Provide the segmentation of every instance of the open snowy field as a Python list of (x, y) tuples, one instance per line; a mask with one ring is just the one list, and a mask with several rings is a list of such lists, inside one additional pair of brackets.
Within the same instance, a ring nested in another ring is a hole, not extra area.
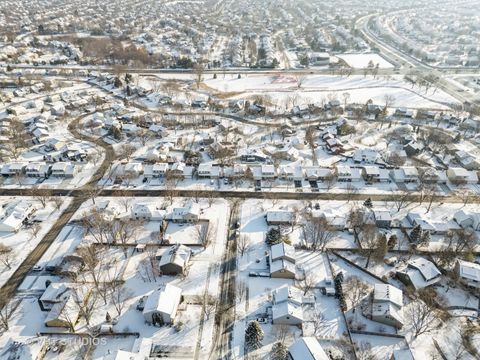
[(429, 90), (427, 95), (423, 90), (419, 93), (418, 89), (414, 89), (402, 80), (401, 76), (389, 77), (389, 78), (357, 75), (346, 77), (327, 75), (306, 75), (301, 78), (291, 75), (270, 76), (266, 75), (245, 75), (239, 79), (233, 74), (227, 74), (224, 79), (221, 75), (215, 79), (211, 78), (204, 81), (207, 86), (219, 92), (225, 92), (235, 94), (234, 98), (243, 98), (256, 95), (265, 95), (270, 97), (272, 102), (280, 105), (285, 104), (289, 97), (297, 97), (297, 105), (313, 103), (319, 103), (322, 98), (335, 97), (341, 100), (344, 93), (348, 92), (350, 96), (350, 102), (359, 103), (365, 103), (371, 99), (374, 103), (383, 104), (386, 93), (395, 97), (394, 106), (413, 108), (432, 108), (443, 109), (447, 108), (446, 104), (457, 103), (454, 98), (440, 90)]
[(377, 67), (377, 63), (380, 69), (390, 69), (394, 67), (393, 65), (380, 55), (373, 53), (368, 53), (364, 54), (347, 54), (337, 55), (337, 57), (343, 60), (350, 66), (354, 68), (366, 68), (371, 61)]

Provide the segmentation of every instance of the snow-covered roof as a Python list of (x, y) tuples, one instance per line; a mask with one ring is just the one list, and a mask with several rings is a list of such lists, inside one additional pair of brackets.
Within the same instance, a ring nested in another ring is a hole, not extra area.
[(191, 255), (191, 249), (181, 244), (176, 244), (166, 249), (165, 249), (161, 256), (159, 264), (160, 267), (170, 264), (174, 264), (184, 268)]
[(295, 303), (300, 305), (304, 302), (302, 301), (303, 295), (302, 291), (295, 287), (286, 284), (274, 290), (273, 290), (272, 294), (273, 298), (273, 302), (276, 304), (287, 301), (291, 301)]
[(302, 337), (289, 347), (289, 350), (288, 350), (292, 360), (329, 360), (329, 358), (325, 352), (316, 338), (312, 337)]
[(469, 280), (473, 280), (477, 282), (480, 282), (480, 265), (472, 262), (469, 262), (461, 260), (457, 260), (459, 272), (459, 276), (462, 278)]
[(286, 316), (295, 318), (299, 320), (299, 321), (303, 321), (303, 312), (302, 305), (289, 300), (279, 303), (272, 305), (272, 315), (274, 323), (275, 320)]
[(167, 283), (157, 290), (150, 294), (145, 302), (143, 313), (154, 312), (160, 312), (165, 314), (169, 314), (173, 318), (175, 314), (174, 313), (181, 299), (182, 289), (171, 284)]
[(295, 260), (295, 248), (291, 245), (288, 244), (284, 242), (282, 242), (271, 246), (271, 257), (273, 261), (280, 259), (286, 258)]
[(401, 290), (391, 285), (385, 284), (375, 284), (374, 289), (374, 302), (391, 302), (399, 307), (403, 307), (403, 294)]
[(429, 281), (441, 275), (441, 273), (435, 265), (431, 262), (421, 257), (418, 258), (410, 261), (408, 265), (418, 270), (422, 275), (425, 280), (425, 281)]
[(289, 272), (295, 274), (295, 264), (290, 261), (283, 259), (278, 259), (280, 260), (275, 260), (271, 262), (270, 268), (270, 272), (273, 273), (283, 270), (285, 272)]
[(293, 214), (291, 211), (283, 210), (270, 210), (272, 211), (267, 211), (267, 222), (272, 223), (289, 223), (293, 221)]
[(40, 301), (53, 302), (60, 302), (62, 298), (65, 298), (72, 284), (61, 282), (57, 283), (51, 283), (46, 289), (40, 298)]

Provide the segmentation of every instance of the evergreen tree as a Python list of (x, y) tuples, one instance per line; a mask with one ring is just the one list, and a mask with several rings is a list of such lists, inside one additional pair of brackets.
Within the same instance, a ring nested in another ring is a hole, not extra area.
[(387, 245), (389, 250), (390, 250), (394, 249), (397, 243), (398, 239), (396, 234), (393, 234), (389, 237)]
[(278, 244), (282, 242), (280, 229), (276, 228), (271, 228), (268, 232), (266, 236), (266, 240), (267, 244), (271, 246), (272, 245)]
[(114, 83), (114, 87), (119, 88), (122, 86), (122, 82), (118, 76), (116, 77), (115, 78)]
[(271, 352), (270, 359), (273, 360), (286, 360), (288, 355), (288, 351), (286, 346), (282, 343), (278, 342), (273, 345)]
[(419, 240), (419, 244), (426, 246), (428, 246), (431, 238), (430, 233), (429, 231), (423, 231), (421, 235)]
[(366, 208), (371, 209), (373, 208), (373, 204), (371, 198), (367, 198), (363, 204)]
[(410, 241), (415, 244), (417, 244), (418, 243), (420, 239), (422, 234), (422, 230), (420, 226), (421, 225), (416, 225), (412, 230), (410, 233)]
[(261, 341), (263, 340), (264, 334), (258, 322), (254, 320), (249, 323), (245, 332), (245, 343), (248, 348), (253, 350), (261, 347)]

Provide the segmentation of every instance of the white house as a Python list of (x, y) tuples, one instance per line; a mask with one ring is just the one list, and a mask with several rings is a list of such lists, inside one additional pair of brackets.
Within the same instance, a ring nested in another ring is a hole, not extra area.
[(51, 176), (55, 177), (66, 178), (71, 178), (75, 175), (76, 169), (75, 164), (74, 164), (70, 162), (57, 162), (52, 165), (51, 170)]
[(266, 218), (267, 223), (270, 225), (290, 225), (292, 224), (294, 220), (294, 216), (293, 212), (286, 210), (270, 210), (272, 211), (267, 211)]
[(480, 265), (475, 263), (461, 260), (457, 260), (455, 267), (455, 272), (461, 282), (466, 286), (473, 288), (480, 289)]
[(62, 301), (67, 298), (68, 293), (71, 288), (72, 284), (61, 282), (53, 282), (55, 283), (50, 283), (41, 296), (39, 300), (39, 303), (41, 307), (42, 311), (47, 311), (51, 310), (54, 305)]
[(406, 166), (398, 169), (395, 169), (390, 172), (390, 174), (392, 178), (395, 182), (404, 183), (408, 183), (417, 182), (418, 180), (418, 172), (416, 168), (412, 166)]
[(288, 352), (289, 360), (328, 360), (330, 359), (323, 349), (318, 340), (314, 337), (301, 337), (294, 343), (289, 347)]
[(120, 175), (128, 176), (134, 178), (139, 177), (142, 173), (143, 175), (143, 164), (139, 162), (128, 162), (130, 163), (126, 163), (123, 167), (123, 171), (120, 171)]
[(10, 162), (12, 163), (7, 163), (2, 166), (1, 171), (1, 175), (6, 176), (13, 176), (22, 175), (24, 172), (27, 165), (27, 163), (25, 162)]
[(376, 162), (379, 158), (379, 154), (376, 150), (368, 148), (364, 148), (362, 149), (356, 149), (353, 155), (353, 158), (354, 162), (359, 163), (368, 163), (372, 164)]
[(199, 177), (212, 178), (219, 178), (220, 176), (220, 167), (216, 166), (211, 165), (213, 164), (207, 163), (202, 163), (200, 164), (199, 164), (197, 169), (197, 173)]
[(304, 319), (302, 306), (303, 302), (302, 297), (302, 291), (292, 286), (285, 285), (273, 291), (272, 318), (274, 324), (301, 325)]
[(16, 232), (22, 227), (23, 221), (27, 219), (35, 210), (33, 206), (25, 201), (19, 201), (19, 202), (11, 204), (2, 209), (3, 213), (0, 214), (0, 232)]
[(295, 263), (296, 259), (295, 252), (295, 248), (291, 245), (288, 244), (284, 242), (280, 242), (282, 243), (276, 244), (271, 246), (271, 259), (272, 261), (281, 260), (286, 260)]
[(342, 182), (356, 182), (361, 180), (361, 175), (360, 170), (356, 168), (352, 168), (348, 166), (341, 165), (336, 168), (337, 181)]
[(157, 290), (150, 294), (145, 302), (143, 313), (146, 322), (155, 325), (161, 326), (165, 324), (172, 324), (176, 315), (181, 299), (182, 293), (182, 289), (168, 283)]
[(191, 222), (189, 223), (198, 222), (200, 214), (200, 209), (199, 204), (195, 203), (189, 200), (186, 205), (182, 207), (173, 208), (171, 216), (171, 220), (174, 222), (178, 222), (182, 223)]
[(141, 202), (134, 204), (131, 210), (130, 218), (137, 220), (160, 221), (165, 217), (165, 210), (161, 209), (154, 204), (150, 204)]
[(26, 166), (25, 171), (27, 177), (46, 178), (50, 175), (50, 165), (45, 163), (46, 162), (34, 162), (30, 163)]
[(456, 184), (473, 184), (478, 183), (478, 177), (475, 171), (470, 171), (463, 168), (455, 167), (451, 168), (450, 168), (446, 171), (448, 179), (453, 183)]
[(274, 165), (261, 165), (261, 178), (264, 179), (274, 179), (276, 175), (275, 169)]
[(398, 328), (402, 328), (404, 321), (402, 308), (403, 306), (403, 294), (401, 290), (391, 285), (385, 284), (375, 284), (374, 289), (372, 308), (372, 320), (386, 324)]
[(421, 289), (432, 285), (439, 282), (441, 279), (441, 273), (435, 265), (431, 262), (421, 257), (413, 260), (410, 260), (405, 268), (398, 271), (396, 274), (400, 280), (408, 285), (412, 285), (416, 290)]
[(476, 231), (480, 231), (480, 213), (478, 212), (467, 212), (463, 210), (460, 210), (455, 213), (453, 218), (458, 225), (463, 228), (471, 228)]

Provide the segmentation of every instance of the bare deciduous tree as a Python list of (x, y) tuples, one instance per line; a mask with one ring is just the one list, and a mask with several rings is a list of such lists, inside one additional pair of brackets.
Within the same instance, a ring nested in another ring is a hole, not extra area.
[(352, 308), (352, 312), (355, 313), (356, 308), (361, 302), (366, 295), (368, 295), (369, 289), (368, 285), (362, 281), (359, 277), (355, 276), (350, 276), (344, 283), (343, 287), (344, 289), (345, 296), (351, 304)]
[(0, 243), (0, 261), (7, 269), (11, 269), (11, 263), (13, 259), (13, 249), (9, 246), (6, 245), (2, 243)]
[(196, 64), (193, 68), (193, 76), (196, 86), (197, 89), (199, 89), (201, 82), (202, 84), (203, 79), (203, 75), (205, 70), (203, 65), (201, 64)]
[(423, 334), (431, 331), (435, 328), (438, 323), (438, 318), (437, 311), (432, 307), (428, 305), (424, 302), (420, 300), (417, 300), (409, 306), (406, 312), (407, 323), (408, 322), (412, 328), (413, 332), (413, 337), (415, 338)]
[(312, 250), (316, 251), (317, 250), (324, 251), (329, 241), (332, 240), (335, 234), (335, 230), (333, 227), (325, 217), (315, 217), (309, 216), (303, 228), (303, 236), (305, 240), (306, 244), (310, 246)]
[(207, 247), (215, 237), (216, 233), (216, 231), (215, 227), (212, 223), (211, 221), (207, 224), (201, 224), (195, 227), (195, 234), (198, 241), (205, 247)]
[(237, 243), (237, 247), (238, 251), (240, 254), (240, 256), (243, 256), (248, 250), (250, 243), (249, 237), (247, 235), (243, 234), (238, 238)]

